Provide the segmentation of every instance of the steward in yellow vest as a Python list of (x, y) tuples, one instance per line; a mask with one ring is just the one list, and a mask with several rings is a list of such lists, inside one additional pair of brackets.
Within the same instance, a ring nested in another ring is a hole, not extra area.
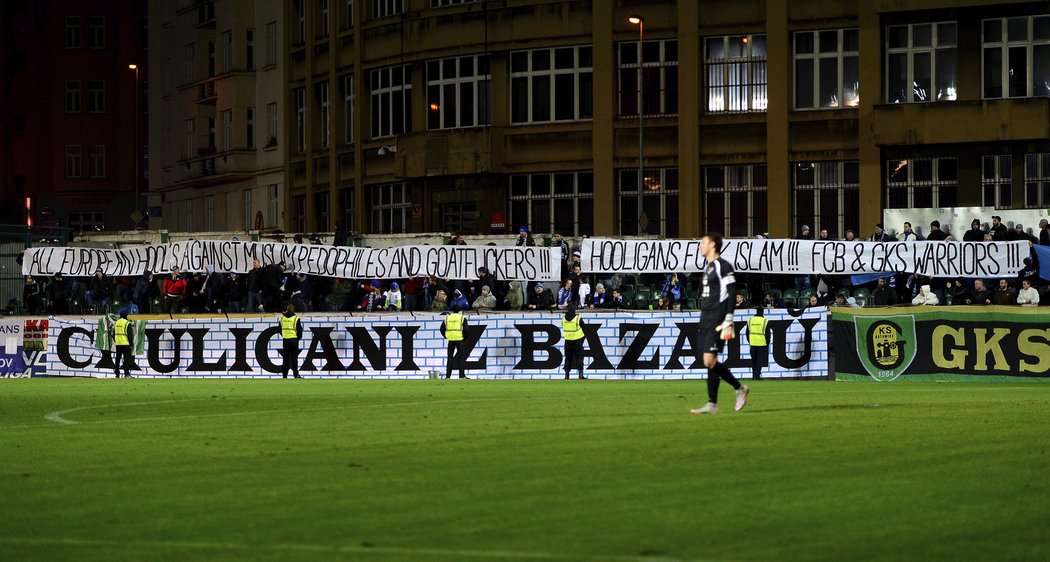
[(300, 318), (296, 315), (294, 305), (289, 304), (279, 320), (280, 331), (282, 339), (282, 354), (283, 358), (282, 373), (283, 378), (287, 378), (290, 370), (295, 378), (302, 378), (299, 373), (298, 366), (299, 342), (302, 338), (303, 328)]
[(748, 340), (750, 348), (753, 377), (756, 380), (761, 378), (761, 370), (768, 364), (768, 345), (770, 333), (768, 321), (763, 315), (763, 308), (758, 306), (755, 316), (749, 319), (745, 330)]
[(461, 304), (453, 304), (450, 309), (451, 313), (446, 316), (440, 328), (440, 333), (448, 340), (446, 370), (446, 379), (451, 378), (452, 369), (458, 370), (460, 378), (465, 378), (465, 367), (466, 359), (465, 355), (464, 336), (467, 325), (467, 321), (462, 312)]
[(124, 378), (131, 378), (130, 371), (132, 361), (132, 352), (134, 340), (133, 323), (127, 319), (128, 314), (127, 310), (122, 310), (119, 317), (114, 324), (114, 339), (115, 349), (114, 366), (116, 378), (120, 378), (121, 365), (123, 364), (124, 374)]
[(583, 380), (587, 379), (583, 373), (583, 348), (584, 336), (582, 319), (576, 312), (576, 302), (571, 300), (561, 321), (563, 337), (565, 341), (565, 379), (569, 379), (571, 370), (575, 368), (578, 372), (578, 379)]

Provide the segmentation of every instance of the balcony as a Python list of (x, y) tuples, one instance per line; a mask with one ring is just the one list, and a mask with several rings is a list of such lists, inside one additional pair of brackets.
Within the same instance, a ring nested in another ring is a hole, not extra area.
[(193, 103), (215, 105), (217, 99), (215, 78), (211, 78), (204, 82), (197, 85), (197, 95)]
[(874, 131), (875, 143), (880, 146), (1010, 141), (1044, 140), (1050, 136), (1050, 98), (1015, 99), (891, 104), (874, 106)]

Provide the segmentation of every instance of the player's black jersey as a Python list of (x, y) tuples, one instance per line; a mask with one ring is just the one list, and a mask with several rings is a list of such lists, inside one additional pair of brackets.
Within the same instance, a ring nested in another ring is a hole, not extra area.
[(721, 322), (727, 314), (733, 310), (733, 296), (731, 292), (735, 285), (735, 279), (732, 266), (725, 260), (721, 258), (706, 264), (701, 275), (701, 282), (700, 307), (702, 320), (707, 320)]

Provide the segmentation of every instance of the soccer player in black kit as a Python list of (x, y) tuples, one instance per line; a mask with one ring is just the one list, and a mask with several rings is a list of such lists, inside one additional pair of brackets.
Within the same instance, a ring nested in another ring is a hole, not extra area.
[(717, 400), (720, 381), (724, 379), (736, 390), (735, 410), (742, 410), (747, 402), (749, 388), (738, 381), (726, 366), (718, 361), (718, 356), (724, 346), (724, 342), (735, 337), (733, 320), (735, 285), (735, 280), (732, 266), (720, 256), (723, 240), (719, 233), (709, 232), (700, 241), (700, 252), (707, 262), (701, 274), (702, 284), (700, 299), (701, 318), (699, 324), (699, 335), (698, 340), (703, 350), (704, 365), (708, 370), (708, 402), (700, 408), (691, 410), (691, 414), (718, 414)]

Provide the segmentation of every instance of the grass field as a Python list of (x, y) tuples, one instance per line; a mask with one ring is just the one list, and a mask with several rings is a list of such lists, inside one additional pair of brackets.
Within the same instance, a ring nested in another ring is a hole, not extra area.
[(0, 561), (387, 560), (664, 561), (685, 560), (1050, 560), (1050, 388), (1049, 384), (756, 382), (746, 411), (732, 412), (732, 390), (722, 385), (723, 412), (715, 417), (690, 416), (687, 410), (705, 402), (705, 382), (499, 381), (335, 381), (68, 380), (38, 379), (0, 382)]

